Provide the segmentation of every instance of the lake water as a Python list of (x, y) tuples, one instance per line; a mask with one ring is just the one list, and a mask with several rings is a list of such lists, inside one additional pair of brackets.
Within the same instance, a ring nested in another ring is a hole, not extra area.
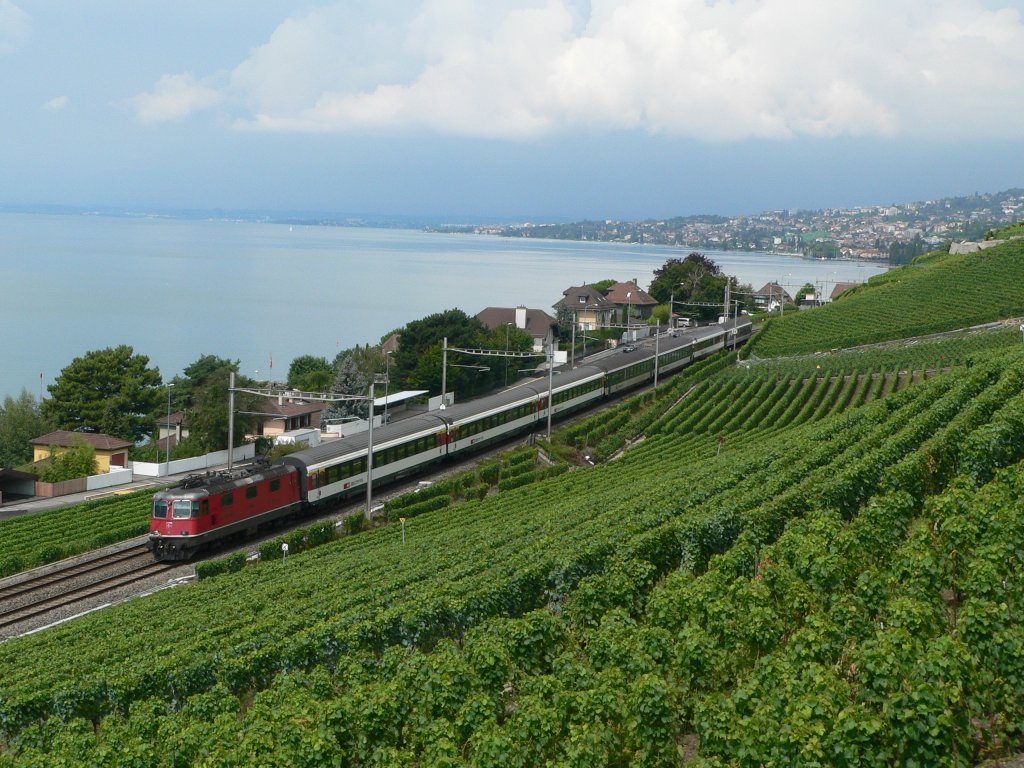
[[(472, 315), (487, 307), (524, 305), (549, 311), (567, 287), (606, 279), (635, 280), (646, 290), (656, 269), (671, 257), (684, 258), (689, 249), (440, 234), (406, 230), (305, 226), (212, 220), (0, 213), (0, 397), (25, 389), (37, 396), (72, 360), (88, 351), (126, 343), (147, 356), (167, 380), (205, 353), (240, 361), (244, 374), (265, 377), (283, 379), (294, 356), (312, 354), (332, 359), (338, 351), (356, 344), (377, 343), (383, 335), (417, 318), (456, 307)], [(829, 292), (836, 281), (862, 281), (886, 269), (882, 264), (854, 262), (822, 262), (769, 254), (705, 251), (724, 271), (757, 288), (774, 279), (794, 293), (804, 282), (821, 283)]]

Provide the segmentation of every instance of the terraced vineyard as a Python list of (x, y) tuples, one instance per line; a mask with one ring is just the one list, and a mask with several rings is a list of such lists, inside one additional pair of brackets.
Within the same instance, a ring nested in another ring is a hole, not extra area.
[(600, 460), (607, 459), (640, 436), (655, 442), (660, 431), (686, 435), (686, 456), (701, 458), (717, 453), (719, 437), (729, 444), (736, 439), (748, 440), (801, 423), (819, 420), (882, 398), (956, 368), (966, 368), (989, 353), (1012, 349), (1020, 344), (1019, 330), (998, 329), (955, 334), (938, 339), (908, 340), (881, 348), (861, 348), (837, 353), (759, 362), (744, 360), (738, 366), (733, 354), (705, 362), (700, 368), (676, 378), (656, 396), (650, 392), (634, 397), (614, 414), (600, 413), (560, 432), (560, 439), (570, 446), (589, 446), (588, 453)]
[(1024, 240), (1011, 240), (1002, 245), (976, 253), (963, 255), (929, 254), (909, 265), (869, 279), (867, 286), (857, 288), (848, 296), (811, 312), (788, 313), (784, 318), (772, 318), (751, 346), (750, 353), (759, 357), (801, 354), (928, 334), (989, 322), (995, 319), (1019, 317), (1024, 306)]
[(18, 572), (147, 533), (153, 491), (149, 490), (76, 505), (40, 514), (28, 515), (0, 522), (0, 577), (8, 576)]
[[(844, 631), (866, 646), (857, 668), (873, 682), (865, 689), (840, 666), (830, 691), (854, 684), (863, 692), (848, 729), (818, 740), (823, 755), (890, 755), (896, 763), (937, 755), (939, 764), (985, 752), (984, 740), (1006, 745), (1020, 710), (1009, 685), (978, 710), (986, 726), (971, 726), (937, 747), (930, 735), (936, 704), (887, 705), (905, 692), (898, 676), (869, 667), (877, 624), (928, 628), (937, 643), (928, 658), (938, 665), (952, 628), (930, 592), (923, 607), (901, 604), (900, 579), (915, 577), (907, 564), (875, 576), (841, 555), (856, 543), (884, 558), (875, 540), (932, 528), (919, 523), (868, 528), (872, 514), (909, 522), (929, 513), (925, 494), (940, 493), (958, 473), (958, 486), (988, 482), (996, 468), (1019, 462), (1024, 445), (1024, 363), (995, 353), (953, 376), (942, 376), (819, 421), (798, 418), (816, 401), (809, 396), (785, 429), (753, 441), (727, 441), (717, 459), (686, 460), (693, 436), (671, 413), (622, 459), (420, 515), (407, 523), (404, 547), (396, 529), (384, 529), (337, 541), (298, 557), (152, 596), (0, 647), (0, 721), (11, 766), (90, 757), (113, 764), (236, 764), (469, 765), (473, 764), (676, 765), (688, 750), (742, 764), (782, 759), (807, 741), (823, 717), (804, 699), (819, 689), (801, 684), (803, 668), (784, 659), (818, 658), (822, 676), (844, 658)], [(793, 719), (789, 741), (754, 728), (735, 745), (727, 734), (758, 708), (741, 691), (763, 694), (770, 682), (759, 659), (778, 658), (777, 710)], [(737, 379), (714, 397), (701, 423), (743, 423), (782, 386), (760, 381), (761, 397)], [(935, 668), (935, 703), (978, 687), (971, 658), (958, 651), (956, 667)], [(817, 403), (851, 401), (856, 385), (845, 381), (824, 389)], [(826, 529), (795, 556), (784, 548), (804, 527)], [(1007, 637), (999, 673), (1024, 675)], [(981, 591), (978, 616), (1004, 595)], [(835, 553), (830, 542), (849, 528), (851, 541)], [(907, 650), (892, 669), (903, 672), (914, 656)]]

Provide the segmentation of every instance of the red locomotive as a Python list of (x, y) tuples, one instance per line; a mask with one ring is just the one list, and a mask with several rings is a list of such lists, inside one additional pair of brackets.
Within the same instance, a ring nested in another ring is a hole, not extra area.
[(177, 486), (154, 495), (148, 546), (158, 560), (184, 560), (209, 543), (232, 535), (253, 533), (262, 524), (300, 510), (302, 504), (297, 471), (292, 467), (284, 464), (267, 467), (261, 471), (241, 473), (216, 473), (190, 477)]

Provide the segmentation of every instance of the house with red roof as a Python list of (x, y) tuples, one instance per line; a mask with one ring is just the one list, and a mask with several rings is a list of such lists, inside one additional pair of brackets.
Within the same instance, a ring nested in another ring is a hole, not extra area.
[(606, 295), (607, 300), (615, 306), (622, 323), (626, 324), (626, 317), (630, 317), (630, 322), (645, 321), (649, 318), (659, 302), (640, 288), (635, 281), (613, 283), (609, 288)]

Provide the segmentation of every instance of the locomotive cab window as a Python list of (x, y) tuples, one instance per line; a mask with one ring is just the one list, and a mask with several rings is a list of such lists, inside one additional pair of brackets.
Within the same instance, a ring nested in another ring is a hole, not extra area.
[(174, 519), (187, 519), (193, 517), (198, 517), (199, 511), (199, 503), (196, 501), (192, 501), (185, 499), (172, 500), (172, 515)]
[(153, 517), (163, 519), (167, 517), (168, 503), (166, 500), (155, 500), (153, 508)]

